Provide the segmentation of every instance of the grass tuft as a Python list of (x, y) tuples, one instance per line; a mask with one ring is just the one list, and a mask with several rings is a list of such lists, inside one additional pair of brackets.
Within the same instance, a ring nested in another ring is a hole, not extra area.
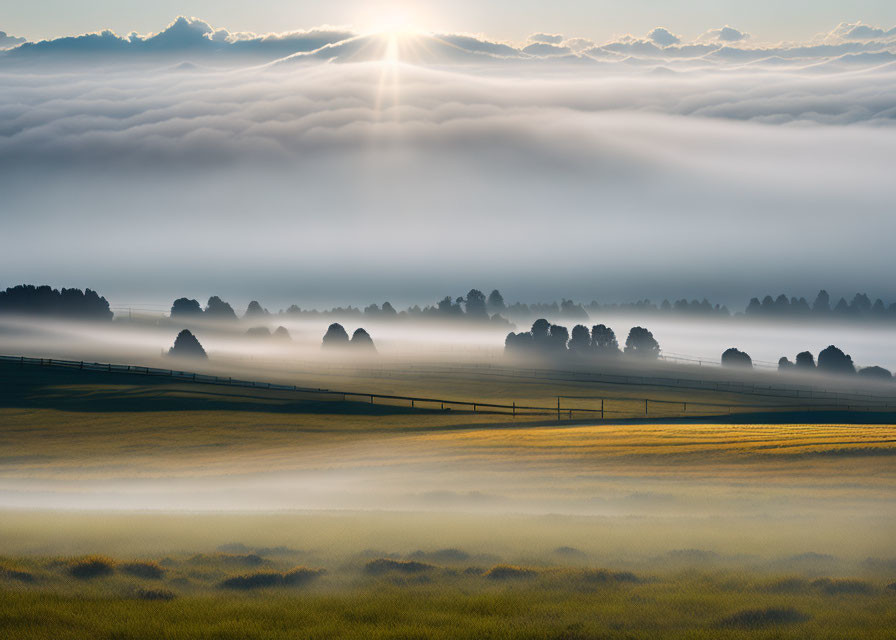
[(112, 559), (102, 556), (94, 555), (70, 562), (68, 572), (74, 577), (80, 579), (91, 579), (111, 575), (114, 571), (115, 564)]
[(164, 578), (165, 570), (161, 565), (156, 562), (150, 561), (135, 561), (119, 565), (119, 569), (123, 572), (136, 577), (147, 579), (159, 579)]
[(598, 584), (621, 583), (636, 583), (641, 581), (634, 573), (624, 571), (612, 571), (604, 569), (585, 570), (584, 579), (588, 582)]
[(168, 601), (176, 598), (176, 594), (172, 591), (165, 589), (158, 589), (160, 588), (153, 589), (139, 588), (135, 591), (135, 595), (138, 599), (156, 601)]
[(537, 572), (531, 569), (515, 566), (502, 564), (494, 566), (484, 574), (486, 578), (497, 580), (528, 578), (536, 576)]
[(829, 595), (856, 594), (865, 595), (873, 593), (875, 590), (871, 584), (863, 581), (852, 579), (838, 579), (822, 578), (812, 582), (812, 586), (818, 588), (825, 593)]
[(436, 568), (434, 565), (410, 560), (406, 561), (384, 558), (380, 558), (366, 563), (364, 569), (365, 573), (373, 575), (381, 575), (386, 573), (395, 572), (407, 574), (416, 574), (428, 572)]
[(735, 627), (748, 629), (801, 623), (808, 620), (809, 616), (793, 608), (781, 608), (747, 609), (733, 614), (721, 620), (718, 626), (727, 627)]
[(303, 586), (326, 572), (324, 570), (299, 567), (286, 572), (264, 571), (230, 577), (221, 582), (221, 587), (231, 589), (248, 590), (260, 588), (267, 588), (283, 586)]

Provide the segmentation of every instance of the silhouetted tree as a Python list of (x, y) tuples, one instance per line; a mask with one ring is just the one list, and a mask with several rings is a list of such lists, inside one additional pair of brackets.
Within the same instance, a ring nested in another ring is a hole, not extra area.
[(627, 338), (624, 353), (631, 356), (647, 359), (657, 359), (659, 356), (660, 348), (652, 333), (647, 329), (638, 326), (631, 329)]
[(566, 351), (569, 340), (569, 332), (566, 327), (559, 325), (551, 325), (550, 330), (549, 342), (551, 351)]
[(568, 347), (570, 351), (582, 355), (588, 354), (591, 350), (591, 336), (588, 328), (583, 325), (575, 325), (572, 331)]
[(537, 348), (548, 348), (549, 341), (550, 323), (545, 319), (541, 318), (534, 322), (531, 328), (531, 333), (533, 341), (533, 346)]
[(269, 312), (265, 309), (256, 301), (251, 301), (248, 306), (243, 318), (263, 317), (269, 315)]
[(778, 371), (788, 371), (793, 369), (795, 365), (789, 359), (785, 357), (781, 357), (778, 362)]
[(282, 326), (278, 326), (275, 330), (272, 335), (275, 338), (280, 340), (287, 341), (291, 340), (291, 336), (286, 328)]
[(465, 302), (465, 313), (472, 318), (483, 319), (488, 318), (485, 295), (480, 291), (476, 289), (471, 289), (467, 294)]
[(759, 299), (755, 297), (752, 297), (747, 307), (745, 313), (748, 315), (759, 315), (762, 311), (762, 305)]
[(496, 289), (489, 294), (487, 302), (487, 309), (490, 314), (502, 313), (506, 311), (506, 307), (504, 299), (500, 292)]
[(892, 375), (889, 370), (879, 366), (864, 367), (858, 371), (859, 375), (869, 379), (889, 381), (892, 380)]
[(804, 351), (797, 354), (795, 361), (795, 368), (803, 370), (812, 370), (816, 369), (815, 359), (812, 353), (808, 351)]
[(600, 357), (609, 356), (615, 356), (620, 354), (618, 342), (614, 332), (612, 329), (603, 324), (599, 324), (592, 327), (592, 347), (596, 355)]
[(326, 349), (345, 347), (349, 345), (349, 337), (343, 326), (338, 323), (332, 323), (328, 328), (326, 333), (323, 338), (322, 347)]
[(752, 368), (752, 360), (748, 354), (735, 348), (729, 348), (721, 355), (721, 366), (743, 368)]
[(828, 313), (830, 310), (830, 295), (822, 288), (817, 295), (812, 307), (812, 311), (816, 313)]
[(19, 285), (0, 292), (0, 313), (13, 313), (26, 315), (55, 316), (83, 320), (112, 320), (113, 314), (107, 300), (89, 288), (82, 291), (78, 289), (66, 289), (56, 290), (47, 285), (36, 286), (32, 285)]
[(830, 345), (819, 353), (817, 365), (819, 371), (832, 374), (855, 374), (855, 367), (850, 356), (846, 354), (834, 345)]
[(531, 352), (535, 347), (532, 334), (528, 332), (514, 333), (510, 331), (505, 340), (505, 353), (517, 354)]
[(207, 359), (207, 354), (195, 336), (189, 330), (183, 329), (177, 336), (173, 346), (169, 349), (168, 356)]
[(198, 316), (202, 314), (202, 309), (200, 303), (196, 300), (183, 297), (175, 300), (171, 308), (170, 313), (170, 318), (181, 317), (185, 317), (185, 318)]
[[(463, 310), (460, 305), (460, 302), (456, 302), (449, 296), (447, 296), (437, 303), (437, 310), (440, 315), (448, 316), (455, 315), (463, 315)], [(459, 297), (458, 301), (463, 301)]]
[(227, 303), (217, 296), (212, 296), (209, 299), (205, 309), (206, 316), (217, 319), (228, 320), (236, 320), (237, 318), (236, 314), (230, 304)]
[(387, 301), (383, 303), (381, 310), (381, 314), (384, 316), (388, 316), (393, 317), (397, 315), (396, 309), (392, 306), (390, 302)]
[(350, 341), (350, 345), (355, 349), (368, 352), (375, 353), (376, 349), (371, 337), (365, 329), (359, 328), (354, 332)]

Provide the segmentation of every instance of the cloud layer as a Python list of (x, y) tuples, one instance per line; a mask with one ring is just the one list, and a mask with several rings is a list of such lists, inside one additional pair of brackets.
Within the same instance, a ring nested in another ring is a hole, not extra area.
[[(64, 284), (117, 290), (148, 279), (172, 292), (191, 282), (249, 288), (263, 281), (288, 293), (321, 289), (344, 292), (342, 303), (391, 291), (462, 291), (485, 278), (524, 297), (716, 297), (723, 301), (782, 287), (797, 292), (835, 285), (896, 296), (885, 267), (896, 225), (891, 213), (896, 191), (890, 170), (896, 142), (896, 71), (882, 34), (857, 41), (854, 26), (841, 26), (812, 43), (761, 48), (744, 44), (693, 43), (667, 31), (596, 44), (538, 33), (521, 47), (466, 35), (360, 35), (332, 29), (264, 36), (218, 31), (200, 21), (182, 20), (158, 35), (121, 38), (110, 34), (18, 48), (0, 59), (0, 176), (5, 244), (0, 270), (7, 279), (57, 281), (59, 272), (81, 279)], [(85, 47), (103, 66), (53, 57), (67, 47)], [(255, 52), (247, 64), (218, 64), (239, 47)], [(18, 53), (43, 65), (22, 67)], [(35, 237), (44, 251), (35, 259)]]

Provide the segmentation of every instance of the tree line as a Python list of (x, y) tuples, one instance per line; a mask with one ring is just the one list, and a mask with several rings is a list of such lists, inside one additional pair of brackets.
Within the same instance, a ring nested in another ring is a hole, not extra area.
[(529, 331), (518, 333), (510, 332), (505, 338), (505, 353), (513, 355), (518, 354), (569, 354), (585, 357), (614, 358), (622, 355), (649, 360), (656, 360), (660, 354), (660, 346), (650, 331), (640, 326), (633, 327), (629, 332), (625, 344), (624, 349), (620, 349), (615, 333), (612, 329), (602, 324), (594, 325), (590, 330), (584, 325), (575, 325), (571, 333), (564, 325), (552, 324), (543, 318), (535, 321)]
[(83, 290), (71, 288), (54, 289), (47, 285), (19, 285), (0, 292), (0, 313), (40, 316), (66, 317), (75, 319), (108, 321), (114, 317), (107, 300), (89, 288)]

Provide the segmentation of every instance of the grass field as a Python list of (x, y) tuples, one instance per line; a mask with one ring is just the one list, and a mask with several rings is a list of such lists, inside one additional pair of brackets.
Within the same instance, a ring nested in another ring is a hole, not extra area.
[[(8, 367), (0, 371), (0, 633), (11, 638), (676, 638), (889, 638), (896, 621), (896, 555), (892, 547), (896, 525), (896, 426), (861, 422), (777, 424), (769, 421), (567, 421), (354, 402), (125, 376)], [(532, 381), (528, 388), (476, 378), (465, 387), (434, 377), (399, 376), (397, 388), (435, 395), (444, 391), (496, 398), (546, 398), (587, 388), (581, 381)], [(396, 391), (390, 380), (378, 380), (374, 392)], [(370, 384), (347, 375), (339, 385)]]

